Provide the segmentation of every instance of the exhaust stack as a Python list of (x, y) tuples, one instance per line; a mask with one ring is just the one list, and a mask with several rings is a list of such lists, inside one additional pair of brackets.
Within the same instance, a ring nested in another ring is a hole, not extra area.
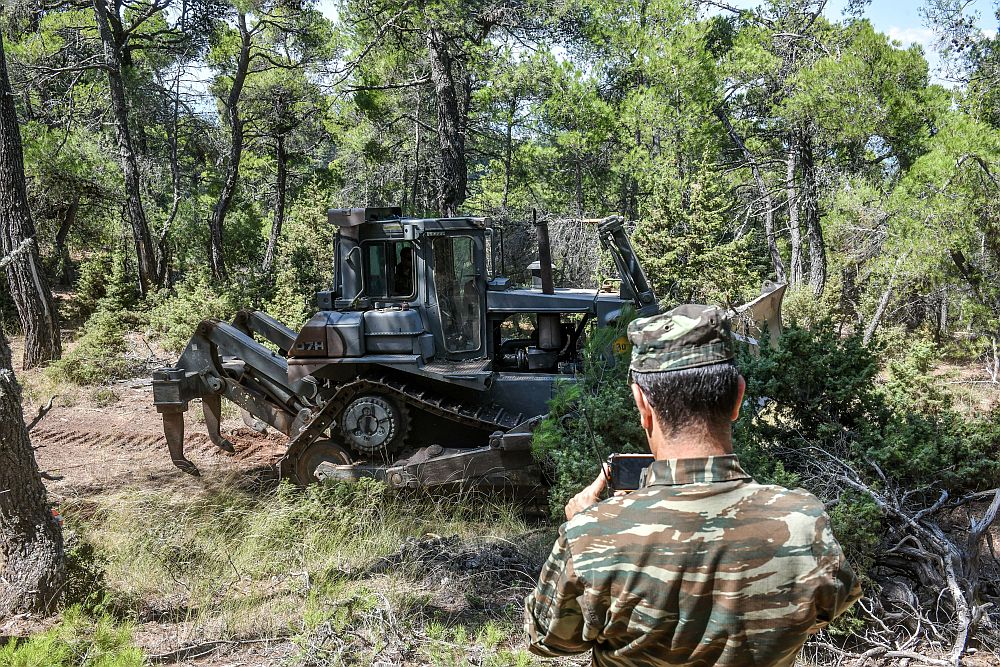
[[(552, 270), (551, 249), (547, 221), (538, 219), (537, 210), (533, 209), (532, 215), (537, 239), (540, 270), (541, 287), (543, 294), (554, 294), (554, 284)], [(539, 313), (537, 317), (538, 335), (538, 348), (549, 352), (558, 351), (562, 348), (562, 334), (559, 314), (543, 314)]]

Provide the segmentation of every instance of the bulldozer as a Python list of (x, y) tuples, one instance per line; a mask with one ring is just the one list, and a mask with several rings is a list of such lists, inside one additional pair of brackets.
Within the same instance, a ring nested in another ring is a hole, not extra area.
[[(200, 323), (176, 364), (153, 372), (153, 401), (162, 415), (168, 451), (174, 466), (196, 476), (199, 468), (184, 455), (184, 415), (192, 399), (201, 399), (209, 440), (228, 453), (235, 448), (221, 433), (223, 396), (241, 408), (246, 423), (260, 429), (269, 426), (288, 437), (287, 449), (278, 466), (281, 475), (303, 485), (325, 479), (348, 480), (374, 476), (395, 488), (469, 487), (507, 490), (515, 496), (532, 495), (547, 484), (530, 451), (532, 434), (559, 382), (572, 380), (582, 369), (582, 345), (592, 327), (614, 327), (633, 314), (654, 315), (660, 306), (632, 248), (622, 217), (594, 220), (600, 241), (620, 275), (598, 290), (555, 288), (547, 226), (536, 221), (539, 255), (531, 287), (517, 287), (504, 274), (503, 234), (482, 217), (410, 218), (394, 207), (328, 210), (328, 222), (335, 228), (333, 285), (315, 296), (319, 311), (296, 332), (261, 311), (239, 311), (231, 324), (211, 318)], [(784, 286), (770, 286), (758, 299), (739, 310), (757, 329), (774, 336)], [(628, 350), (623, 336), (613, 344), (618, 355)]]

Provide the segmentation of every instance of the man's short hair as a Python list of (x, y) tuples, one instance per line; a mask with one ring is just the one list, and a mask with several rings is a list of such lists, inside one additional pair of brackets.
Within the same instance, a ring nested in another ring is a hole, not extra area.
[(700, 423), (712, 428), (720, 428), (728, 425), (737, 400), (740, 374), (735, 364), (731, 361), (678, 370), (632, 373), (632, 381), (639, 386), (651, 407), (662, 429), (669, 434), (691, 425)]

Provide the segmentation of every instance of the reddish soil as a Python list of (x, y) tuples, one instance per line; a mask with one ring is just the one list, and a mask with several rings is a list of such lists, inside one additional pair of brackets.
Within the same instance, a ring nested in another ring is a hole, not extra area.
[(71, 407), (54, 407), (30, 433), (40, 469), (61, 479), (46, 484), (54, 498), (85, 496), (123, 487), (196, 489), (210, 479), (234, 472), (268, 468), (275, 463), (284, 450), (285, 437), (274, 433), (260, 434), (246, 427), (240, 419), (224, 420), (223, 433), (237, 449), (235, 456), (225, 453), (211, 443), (200, 420), (200, 405), (194, 401), (185, 416), (186, 455), (199, 467), (203, 475), (201, 479), (184, 474), (172, 465), (168, 456), (160, 417), (152, 404), (151, 386), (147, 385), (115, 390), (122, 398), (116, 404), (105, 407), (78, 405)]

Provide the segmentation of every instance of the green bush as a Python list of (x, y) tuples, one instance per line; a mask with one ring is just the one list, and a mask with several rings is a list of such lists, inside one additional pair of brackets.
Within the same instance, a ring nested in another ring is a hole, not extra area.
[[(888, 483), (911, 490), (914, 499), (935, 500), (942, 489), (957, 493), (995, 487), (1000, 478), (996, 452), (1000, 436), (1000, 415), (994, 414), (969, 418), (953, 410), (951, 397), (932, 372), (935, 356), (930, 344), (912, 342), (908, 355), (887, 361), (884, 377), (880, 375), (881, 348), (864, 345), (858, 335), (841, 338), (828, 318), (810, 330), (793, 325), (785, 331), (776, 350), (764, 345), (757, 357), (747, 355), (740, 361), (748, 386), (744, 412), (737, 424), (735, 446), (744, 464), (757, 480), (782, 482), (790, 474), (810, 485), (813, 464), (821, 453), (832, 454), (853, 467), (869, 487), (877, 489)], [(834, 502), (830, 512), (836, 534), (862, 575), (872, 564), (881, 545), (881, 513), (871, 499), (845, 489), (813, 488), (823, 501)]]
[(142, 362), (128, 357), (129, 346), (124, 334), (131, 329), (124, 314), (101, 308), (87, 320), (75, 345), (58, 361), (53, 363), (45, 372), (79, 385), (95, 385), (133, 377), (142, 370)]
[(827, 319), (832, 319), (841, 308), (840, 297), (842, 290), (839, 276), (831, 275), (826, 288), (821, 296), (816, 296), (811, 286), (790, 287), (787, 291), (782, 304), (782, 312), (783, 320), (793, 325), (809, 328), (819, 325)]
[(970, 419), (953, 410), (951, 398), (931, 372), (935, 355), (929, 344), (916, 342), (903, 359), (888, 361), (885, 379), (880, 378), (879, 348), (864, 345), (858, 335), (840, 338), (829, 318), (809, 330), (793, 325), (784, 333), (776, 350), (765, 346), (758, 357), (747, 356), (740, 363), (748, 384), (748, 405), (769, 404), (759, 417), (746, 411), (737, 426), (737, 441), (748, 460), (767, 462), (753, 472), (766, 476), (779, 459), (791, 471), (817, 450), (833, 453), (875, 478), (885, 477), (912, 488), (935, 487), (962, 490), (992, 483), (1000, 472), (994, 454), (997, 417), (989, 415)]
[(648, 447), (628, 385), (628, 358), (610, 356), (611, 343), (624, 334), (630, 317), (625, 317), (614, 327), (593, 330), (585, 346), (583, 373), (573, 381), (560, 384), (549, 406), (549, 414), (538, 427), (533, 438), (533, 454), (543, 465), (552, 482), (549, 496), (551, 516), (558, 521), (562, 521), (564, 504), (574, 495), (596, 477), (604, 460), (612, 453), (649, 453)]
[(133, 645), (134, 629), (130, 624), (120, 624), (105, 616), (95, 618), (86, 614), (78, 607), (71, 607), (64, 612), (60, 623), (51, 629), (22, 642), (11, 642), (0, 648), (0, 667), (141, 667), (146, 664), (142, 650)]
[(87, 318), (100, 308), (119, 313), (126, 313), (133, 310), (137, 303), (137, 286), (122, 256), (106, 252), (99, 252), (90, 256), (81, 263), (75, 301), (78, 317)]
[(109, 277), (112, 273), (113, 259), (110, 253), (97, 252), (82, 261), (79, 268), (79, 276), (76, 288), (76, 297), (75, 301), (80, 312), (83, 316), (88, 316), (96, 310), (101, 299), (107, 296)]
[(291, 207), (277, 248), (273, 289), (265, 304), (267, 312), (293, 329), (300, 327), (314, 311), (314, 296), (317, 291), (330, 288), (334, 284), (333, 265), (333, 233), (326, 220), (326, 205), (334, 195), (328, 190), (324, 190), (321, 184), (314, 182), (307, 185), (303, 194)]
[(208, 317), (228, 321), (244, 303), (239, 294), (232, 288), (214, 283), (205, 272), (189, 274), (172, 291), (164, 290), (149, 298), (149, 329), (164, 348), (172, 352), (181, 352), (200, 322)]

